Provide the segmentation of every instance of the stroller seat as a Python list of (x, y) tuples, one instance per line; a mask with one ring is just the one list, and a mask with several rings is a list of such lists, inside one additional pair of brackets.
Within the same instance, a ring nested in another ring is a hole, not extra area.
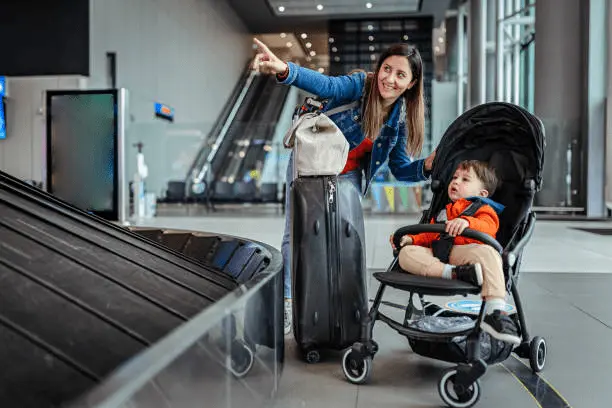
[(472, 294), (476, 295), (480, 293), (481, 288), (459, 280), (452, 280), (448, 279), (427, 277), (416, 275), (412, 275), (400, 270), (399, 265), (395, 265), (391, 271), (387, 272), (379, 272), (372, 274), (376, 279), (383, 284), (403, 291), (416, 292), (423, 295), (438, 296), (442, 296), (465, 295)]

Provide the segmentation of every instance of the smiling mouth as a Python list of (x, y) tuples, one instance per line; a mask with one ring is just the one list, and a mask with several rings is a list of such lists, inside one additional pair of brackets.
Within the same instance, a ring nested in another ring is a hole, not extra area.
[(390, 86), (385, 84), (383, 84), (383, 88), (388, 91), (394, 91), (395, 89), (395, 87), (394, 86)]

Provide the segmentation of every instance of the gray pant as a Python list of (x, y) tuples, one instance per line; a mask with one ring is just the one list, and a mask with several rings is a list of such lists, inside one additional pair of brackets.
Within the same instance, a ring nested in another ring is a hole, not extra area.
[[(291, 287), (291, 217), (291, 187), (293, 180), (293, 155), (291, 155), (287, 168), (286, 179), (285, 215), (285, 222), (284, 233), (281, 248), (281, 252), (283, 257), (284, 271), (284, 297), (289, 300), (292, 296)], [(356, 170), (340, 175), (341, 178), (349, 180), (354, 184), (358, 191), (362, 191), (362, 170)]]

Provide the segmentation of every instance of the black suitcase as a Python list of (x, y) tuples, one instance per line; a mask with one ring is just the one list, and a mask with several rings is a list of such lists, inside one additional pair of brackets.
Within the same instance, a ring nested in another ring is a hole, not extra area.
[(292, 266), (293, 326), (295, 339), (306, 361), (313, 363), (320, 359), (319, 350), (342, 350), (360, 339), (361, 318), (367, 313), (367, 296), (364, 222), (359, 193), (349, 181), (333, 176), (301, 177), (294, 180), (291, 191), (292, 197)]

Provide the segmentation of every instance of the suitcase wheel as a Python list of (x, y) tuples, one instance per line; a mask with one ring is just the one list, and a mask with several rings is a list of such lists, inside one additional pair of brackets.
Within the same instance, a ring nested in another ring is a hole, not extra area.
[(315, 364), (319, 362), (320, 360), (320, 355), (319, 351), (315, 350), (310, 350), (306, 352), (305, 357), (307, 363), (311, 364)]
[(315, 235), (318, 235), (320, 228), (320, 221), (318, 220), (316, 220), (314, 224), (314, 231)]

